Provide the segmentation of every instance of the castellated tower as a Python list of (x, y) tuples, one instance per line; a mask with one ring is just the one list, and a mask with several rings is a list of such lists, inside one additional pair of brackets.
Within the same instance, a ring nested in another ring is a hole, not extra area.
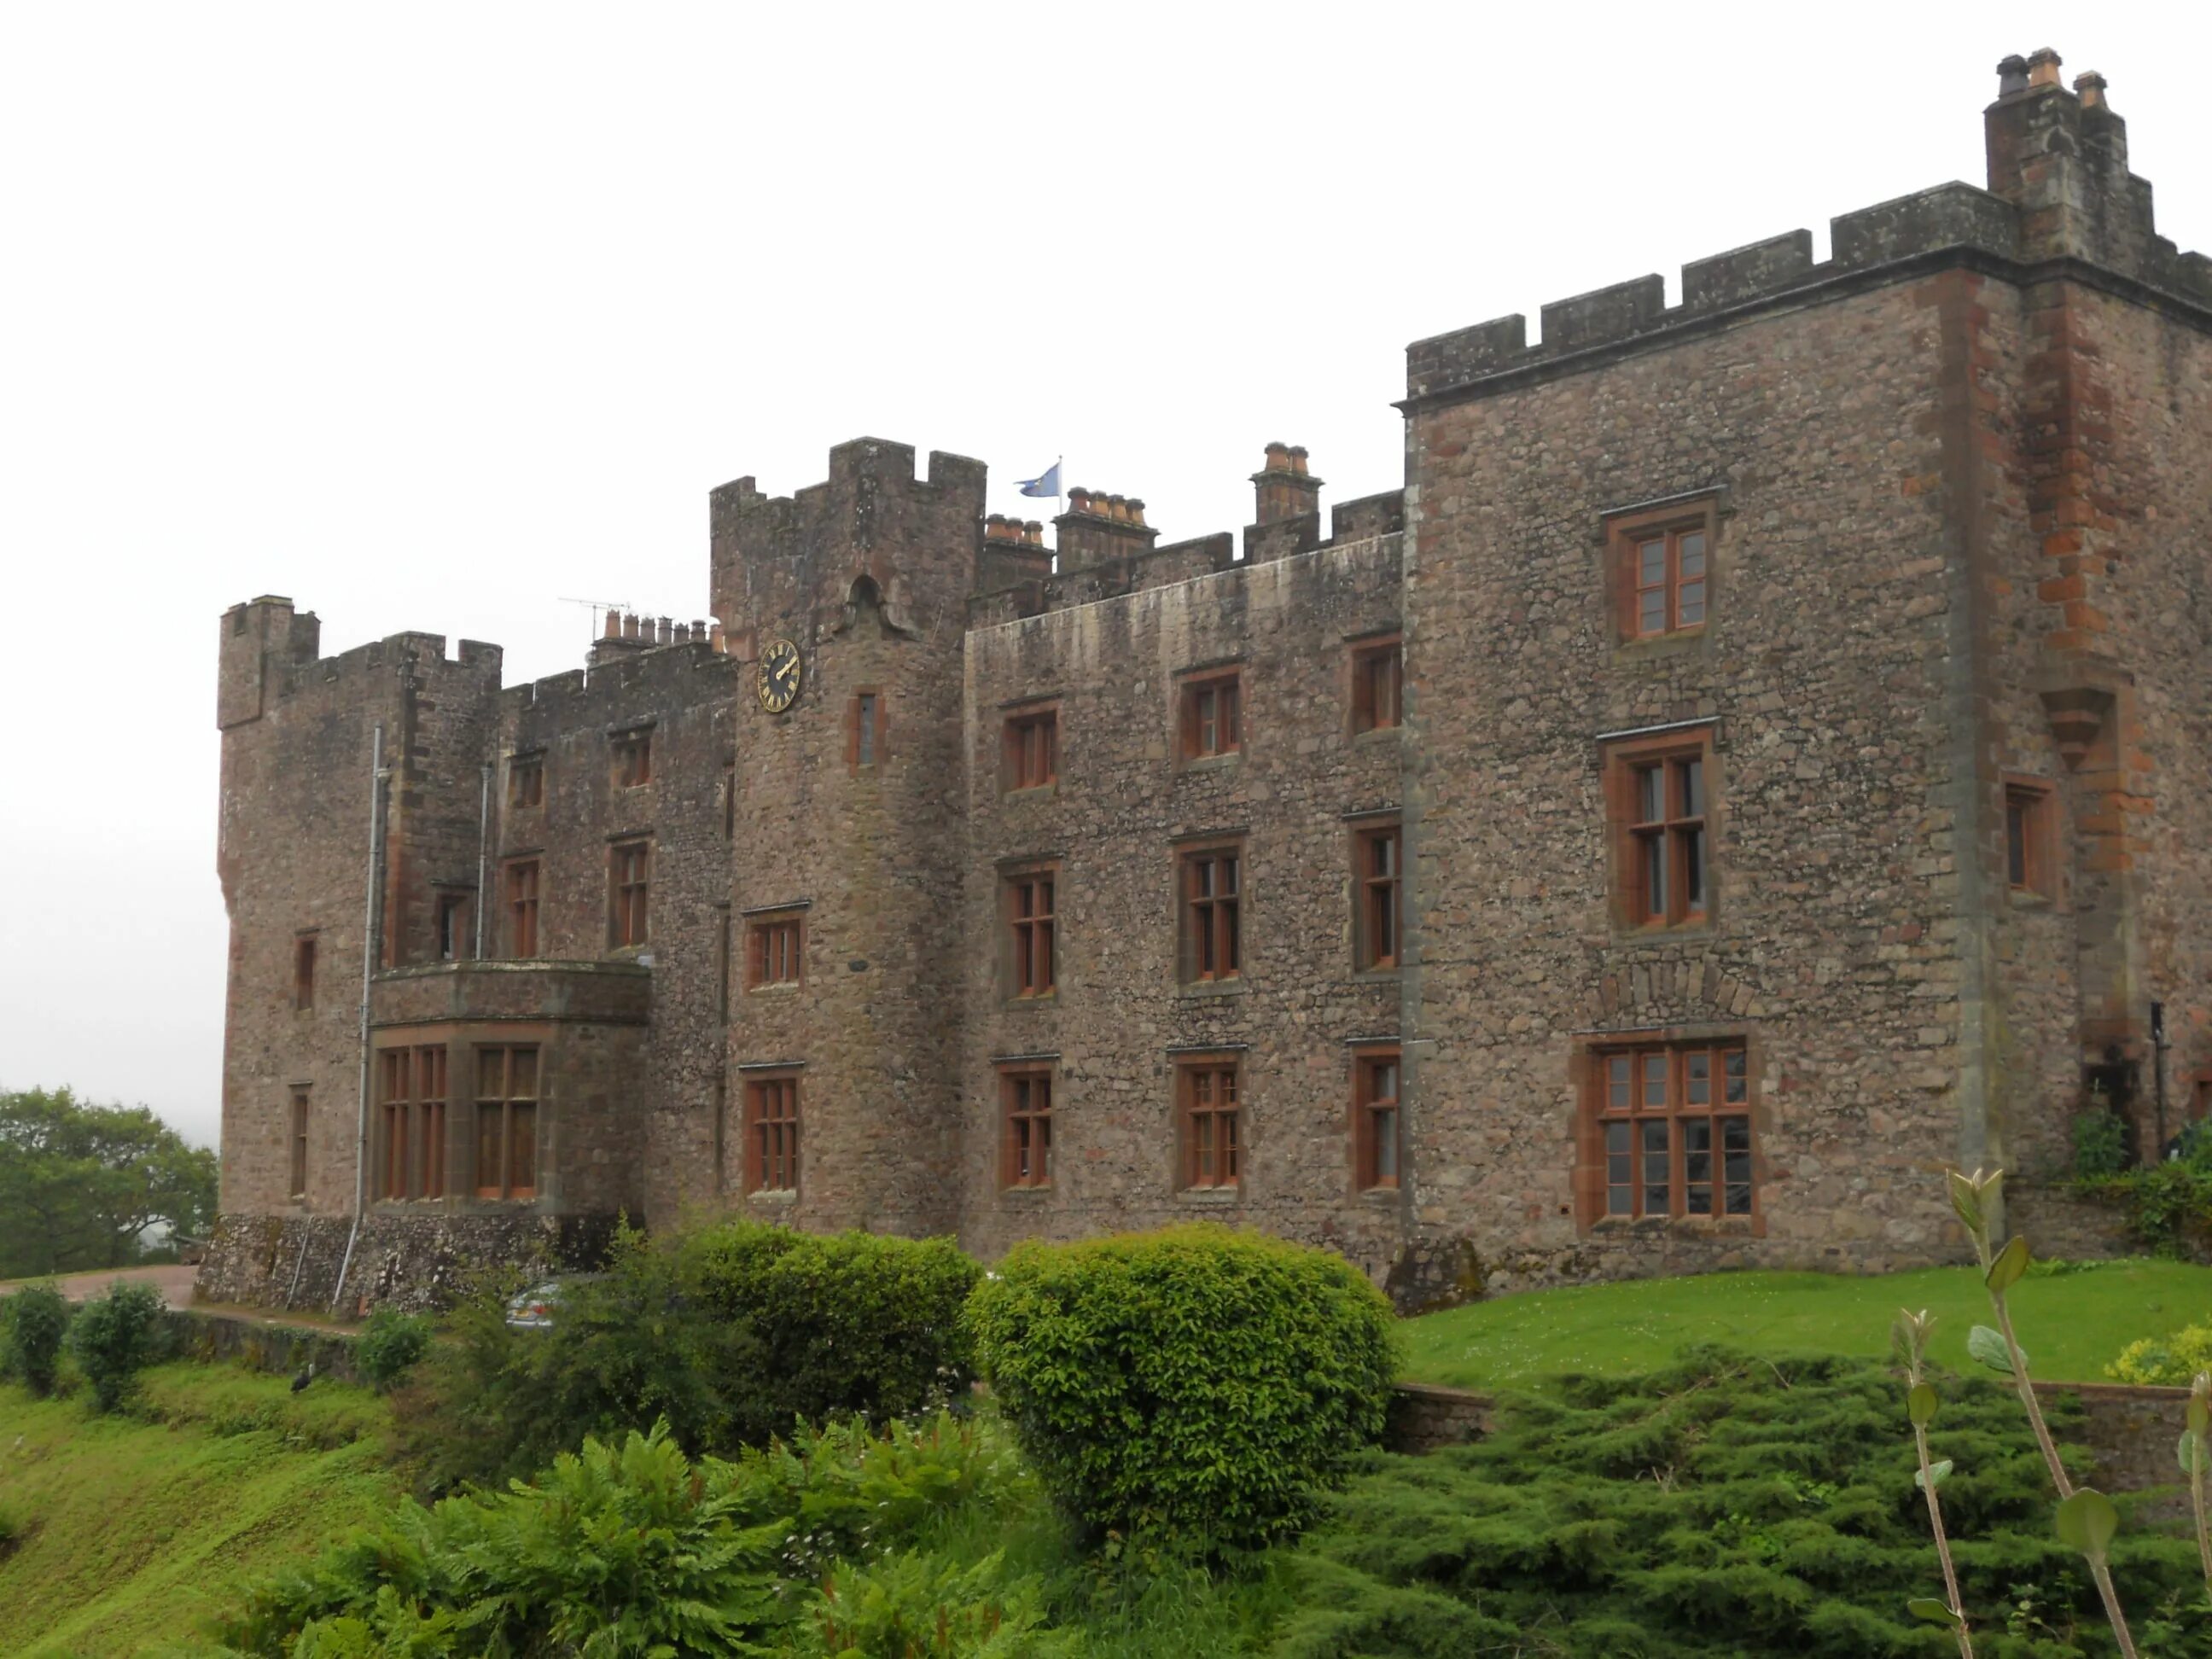
[[(832, 450), (828, 481), (782, 498), (763, 498), (747, 477), (714, 491), (711, 507), (714, 605), (742, 674), (732, 841), (738, 852), (732, 905), (742, 929), (745, 992), (730, 1024), (731, 1115), (743, 1127), (744, 1206), (811, 1227), (863, 1225), (898, 1232), (947, 1231), (957, 1219), (959, 901), (965, 860), (962, 647), (976, 577), (986, 469), (966, 458), (933, 453), (921, 479), (910, 447), (865, 438)], [(803, 1175), (780, 1167), (775, 1117), (795, 1111), (804, 1122)], [(778, 958), (797, 940), (797, 963)]]

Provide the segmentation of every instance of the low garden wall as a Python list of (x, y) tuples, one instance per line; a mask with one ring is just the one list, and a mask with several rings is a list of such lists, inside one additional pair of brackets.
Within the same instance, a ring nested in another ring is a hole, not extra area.
[(271, 1374), (296, 1374), (312, 1361), (317, 1376), (349, 1382), (358, 1382), (355, 1339), (349, 1333), (271, 1324), (247, 1317), (196, 1308), (168, 1310), (165, 1326), (175, 1354), (205, 1363), (240, 1363)]

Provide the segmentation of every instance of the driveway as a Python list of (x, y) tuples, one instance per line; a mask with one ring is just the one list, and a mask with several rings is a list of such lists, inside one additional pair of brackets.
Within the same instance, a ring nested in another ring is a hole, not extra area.
[[(171, 1308), (184, 1308), (191, 1304), (198, 1267), (188, 1264), (173, 1264), (61, 1275), (57, 1281), (68, 1300), (80, 1303), (104, 1293), (107, 1286), (116, 1279), (153, 1285), (161, 1291)], [(0, 1281), (0, 1297), (5, 1297), (27, 1281)]]

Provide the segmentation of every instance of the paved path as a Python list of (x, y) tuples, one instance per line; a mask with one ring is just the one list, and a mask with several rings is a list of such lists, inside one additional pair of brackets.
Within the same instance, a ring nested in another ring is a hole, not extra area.
[[(185, 1263), (83, 1273), (61, 1276), (57, 1281), (70, 1301), (82, 1302), (104, 1293), (107, 1286), (116, 1279), (150, 1284), (161, 1290), (171, 1307), (182, 1308), (191, 1304), (197, 1267)], [(8, 1295), (26, 1281), (0, 1281), (0, 1297)]]

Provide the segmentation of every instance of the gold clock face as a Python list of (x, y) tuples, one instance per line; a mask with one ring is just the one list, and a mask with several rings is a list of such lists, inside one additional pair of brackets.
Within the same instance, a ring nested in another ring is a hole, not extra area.
[(761, 707), (770, 714), (781, 714), (790, 708), (799, 694), (802, 676), (802, 659), (798, 647), (787, 639), (777, 638), (766, 644), (756, 666), (756, 694)]

